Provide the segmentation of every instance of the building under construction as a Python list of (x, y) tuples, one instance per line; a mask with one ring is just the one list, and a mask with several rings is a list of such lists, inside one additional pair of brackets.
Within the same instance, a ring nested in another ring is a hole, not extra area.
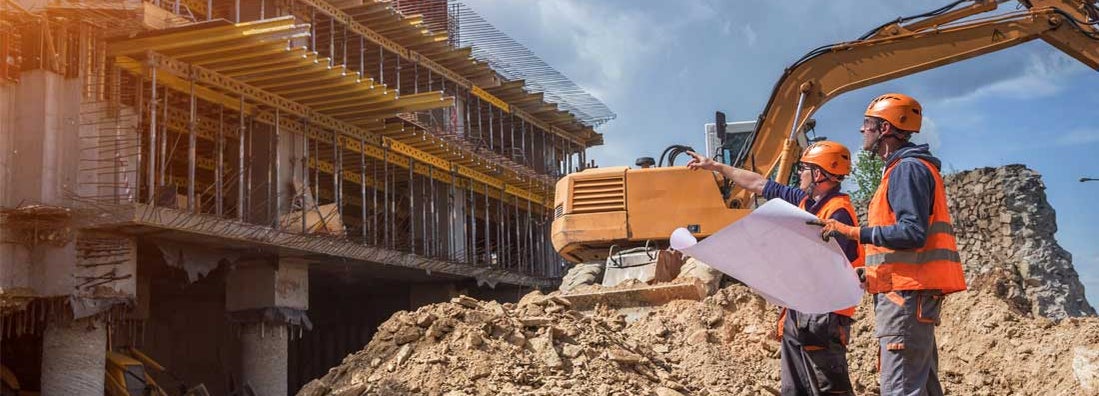
[(49, 395), (98, 395), (147, 378), (140, 374), (114, 376), (109, 366), (135, 359), (166, 390), (203, 384), (210, 394), (286, 395), (322, 374), (368, 342), (377, 324), (394, 313), (464, 293), (492, 298), (516, 298), (525, 290), (553, 286), (564, 270), (548, 239), (555, 180), (590, 165), (584, 150), (603, 141), (595, 127), (615, 117), (606, 107), (464, 5), (448, 0), (162, 0), (0, 0), (0, 277), (0, 331), (4, 386)]

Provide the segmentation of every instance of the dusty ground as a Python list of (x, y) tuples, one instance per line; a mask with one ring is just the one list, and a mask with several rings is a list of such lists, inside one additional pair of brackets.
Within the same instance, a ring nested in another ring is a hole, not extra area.
[[(514, 305), (461, 298), (394, 315), (363, 350), (347, 357), (342, 364), (301, 390), (299, 395), (484, 395), (715, 395), (778, 394), (778, 344), (773, 335), (777, 310), (742, 286), (730, 285), (703, 301), (675, 301), (628, 325), (622, 316), (605, 310), (585, 317), (561, 300), (533, 293)], [(976, 280), (972, 290), (948, 297), (939, 331), (941, 379), (949, 395), (1076, 395), (1099, 394), (1099, 318), (1068, 319), (1058, 323), (1025, 315), (997, 296), (998, 282), (994, 277)], [(849, 359), (857, 394), (877, 395), (876, 340), (872, 338), (872, 314), (866, 297), (857, 317)]]

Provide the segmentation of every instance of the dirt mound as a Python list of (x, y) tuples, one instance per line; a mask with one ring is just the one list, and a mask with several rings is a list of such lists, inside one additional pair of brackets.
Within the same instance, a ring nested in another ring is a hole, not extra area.
[[(566, 300), (533, 293), (516, 305), (477, 301), (465, 297), (396, 314), (382, 326), (368, 346), (302, 389), (299, 395), (421, 394), (430, 395), (519, 394), (530, 395), (733, 395), (778, 393), (778, 343), (774, 335), (777, 310), (743, 286), (731, 285), (703, 301), (674, 301), (629, 324), (617, 313), (601, 309), (587, 316), (570, 309)], [(995, 278), (974, 282), (982, 289), (949, 296), (938, 335), (940, 346), (940, 378), (949, 393), (982, 395), (1099, 394), (1099, 318), (1074, 318), (1057, 322), (1024, 314), (995, 294)], [(872, 311), (869, 297), (864, 300), (855, 323), (849, 357), (853, 381), (859, 394), (877, 395), (877, 344), (872, 335)]]
[(568, 301), (535, 294), (526, 296), (519, 305), (482, 302), (463, 296), (450, 302), (425, 306), (414, 312), (399, 312), (379, 327), (379, 332), (364, 350), (349, 356), (325, 376), (306, 385), (298, 395), (420, 394), (437, 395), (527, 394), (533, 395), (644, 394), (673, 379), (670, 364), (645, 345), (636, 344), (620, 332), (626, 327), (625, 318), (606, 312), (588, 317), (568, 308)]

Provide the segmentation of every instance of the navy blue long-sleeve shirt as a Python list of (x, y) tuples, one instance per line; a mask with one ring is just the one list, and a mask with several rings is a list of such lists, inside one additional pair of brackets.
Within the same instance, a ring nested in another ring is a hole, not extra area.
[(923, 159), (934, 165), (937, 169), (941, 169), (941, 162), (929, 153), (929, 146), (907, 143), (890, 156), (886, 162), (886, 168), (896, 164), (889, 176), (886, 197), (890, 208), (895, 215), (896, 221), (895, 225), (872, 227), (862, 227), (860, 233), (860, 242), (893, 249), (912, 249), (922, 247), (927, 240), (927, 229), (933, 205), (935, 182), (933, 175), (926, 165), (918, 160)]
[[(807, 197), (807, 194), (801, 189), (780, 184), (772, 180), (768, 179), (764, 187), (762, 194), (766, 199), (778, 198), (794, 205), (799, 205), (801, 201)], [(854, 262), (858, 257), (858, 244), (842, 236), (835, 238), (849, 260)], [(824, 203), (836, 195), (842, 195), (838, 187), (827, 194), (819, 201), (815, 201), (809, 196), (806, 204), (806, 210), (815, 215), (820, 211)], [(833, 213), (830, 218), (847, 225), (855, 225), (855, 221), (847, 211), (840, 210)]]

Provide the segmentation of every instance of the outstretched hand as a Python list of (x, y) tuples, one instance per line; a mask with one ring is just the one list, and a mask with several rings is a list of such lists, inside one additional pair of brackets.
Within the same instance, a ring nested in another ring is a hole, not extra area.
[(824, 241), (828, 241), (832, 238), (842, 236), (852, 241), (859, 241), (860, 228), (856, 226), (849, 226), (833, 219), (827, 219), (823, 220), (816, 219), (805, 222), (809, 225), (822, 226), (821, 236)]
[(695, 170), (699, 169), (713, 171), (719, 171), (720, 169), (721, 163), (692, 151), (685, 152), (693, 158), (685, 165), (690, 169)]

